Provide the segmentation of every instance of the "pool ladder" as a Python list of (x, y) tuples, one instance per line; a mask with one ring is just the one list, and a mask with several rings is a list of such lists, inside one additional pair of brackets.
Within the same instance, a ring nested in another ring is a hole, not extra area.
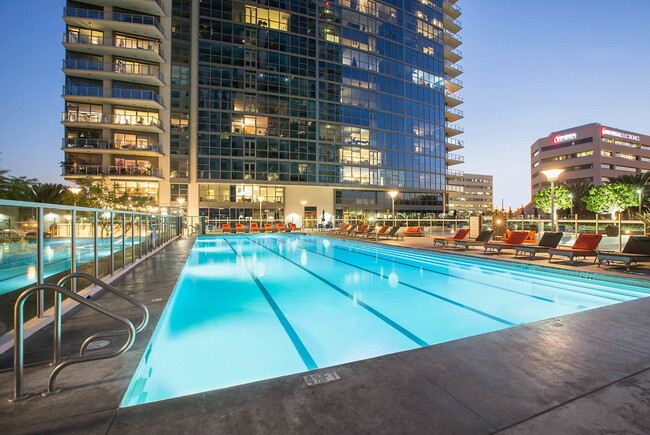
[[(79, 363), (110, 358), (118, 356), (129, 350), (134, 342), (136, 334), (140, 332), (147, 326), (149, 318), (149, 312), (144, 304), (110, 285), (88, 274), (76, 272), (62, 277), (57, 284), (40, 284), (29, 287), (18, 298), (14, 306), (14, 395), (10, 402), (15, 402), (28, 398), (29, 394), (23, 394), (24, 368), (24, 305), (27, 298), (34, 293), (43, 290), (50, 290), (55, 293), (54, 314), (54, 346), (52, 363), (54, 367), (49, 375), (47, 391), (41, 394), (45, 396), (57, 393), (61, 390), (56, 388), (56, 379), (59, 373), (66, 367)], [(61, 341), (62, 319), (61, 309), (62, 295), (72, 299), (80, 304), (99, 312), (123, 324), (127, 328), (123, 330), (100, 332), (92, 335), (83, 342), (78, 356), (63, 361), (61, 357)], [(106, 290), (127, 301), (141, 310), (143, 315), (141, 322), (136, 328), (128, 319), (62, 286), (73, 279), (84, 279)], [(127, 340), (119, 350), (86, 356), (88, 345), (96, 339), (116, 336), (128, 334)]]

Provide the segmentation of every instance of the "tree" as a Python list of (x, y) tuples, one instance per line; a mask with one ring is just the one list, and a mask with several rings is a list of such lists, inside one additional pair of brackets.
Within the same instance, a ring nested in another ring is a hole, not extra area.
[(616, 213), (633, 206), (638, 206), (638, 196), (636, 192), (637, 187), (633, 185), (614, 182), (602, 186), (594, 187), (589, 191), (589, 195), (582, 199), (587, 205), (587, 209), (593, 212), (601, 214), (610, 214), (612, 219), (616, 219)]
[(570, 191), (573, 197), (574, 212), (580, 215), (585, 214), (587, 210), (586, 205), (581, 199), (589, 195), (589, 191), (593, 188), (592, 182), (588, 180), (583, 180), (581, 181), (576, 181), (565, 185)]
[(30, 186), (38, 180), (35, 179), (29, 179), (25, 177), (19, 177), (7, 176), (8, 170), (0, 170), (0, 199), (20, 200), (24, 201), (28, 195), (30, 190)]
[[(555, 189), (554, 200), (555, 210), (568, 209), (571, 207), (572, 200), (570, 196), (570, 192), (565, 186), (556, 186)], [(546, 213), (551, 213), (551, 188), (547, 187), (537, 192), (533, 197), (533, 202), (536, 208), (540, 208)]]
[(60, 204), (66, 204), (66, 194), (68, 187), (62, 184), (54, 183), (39, 183), (38, 182), (30, 185), (26, 200), (39, 203)]

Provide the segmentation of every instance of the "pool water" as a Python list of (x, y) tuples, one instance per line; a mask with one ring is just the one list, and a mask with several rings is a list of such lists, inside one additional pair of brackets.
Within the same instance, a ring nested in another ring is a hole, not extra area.
[(570, 276), (456, 256), (410, 250), (324, 237), (286, 234), (265, 234), (246, 236), (199, 237), (195, 244), (148, 347), (123, 399), (121, 406), (131, 406), (330, 366), (444, 342), (526, 323), (647, 296), (650, 289)]

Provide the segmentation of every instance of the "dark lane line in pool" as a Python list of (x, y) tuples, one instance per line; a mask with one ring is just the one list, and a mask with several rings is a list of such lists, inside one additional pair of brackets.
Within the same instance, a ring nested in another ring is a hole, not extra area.
[[(515, 326), (517, 324), (498, 317), (458, 302), (437, 294), (400, 280), (399, 284), (425, 294), (467, 310), (468, 310), (480, 315), (510, 326)], [(302, 247), (302, 249), (308, 252), (316, 254), (355, 268), (372, 274), (384, 279), (388, 280), (388, 276), (384, 276), (379, 273), (333, 257)], [(274, 238), (269, 238), (271, 239), (284, 244), (287, 243)]]
[[(413, 341), (420, 346), (427, 346), (430, 344), (423, 340), (405, 328), (375, 309), (360, 300), (355, 300), (354, 296), (323, 277), (313, 272), (283, 255), (249, 238), (246, 239), (253, 243), (254, 243), (286, 260), (288, 262), (303, 270), (321, 281), (341, 294), (354, 301), (360, 306), (368, 311)], [(271, 240), (278, 240), (274, 238), (267, 238)]]
[(239, 259), (241, 259), (247, 271), (255, 283), (258, 287), (275, 314), (302, 359), (308, 370), (314, 370), (319, 368), (305, 346), (292, 326), (270, 294), (263, 284), (255, 274), (248, 266), (245, 259), (231, 244), (226, 238), (223, 239)]
[[(382, 254), (373, 255), (363, 252), (355, 250), (353, 253), (373, 258), (379, 258), (383, 260), (410, 267), (449, 277), (456, 279), (459, 279), (492, 288), (540, 300), (546, 302), (555, 303), (554, 300), (521, 292), (490, 284), (481, 281), (465, 278), (461, 278), (450, 273), (435, 270), (424, 267), (395, 260), (395, 257), (389, 258), (385, 257), (390, 254)], [(346, 252), (352, 252), (344, 248), (332, 245), (333, 248)], [(309, 243), (318, 245), (318, 242), (306, 240)], [(356, 247), (351, 249), (357, 249)], [(380, 256), (384, 255), (384, 257)]]

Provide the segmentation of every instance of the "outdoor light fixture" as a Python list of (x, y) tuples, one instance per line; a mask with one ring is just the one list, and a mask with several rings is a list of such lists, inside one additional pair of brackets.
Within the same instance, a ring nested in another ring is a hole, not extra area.
[(569, 197), (571, 202), (570, 209), (570, 214), (573, 218), (573, 194), (571, 193), (569, 193)]
[(399, 195), (399, 191), (389, 191), (387, 192), (390, 197), (391, 197), (392, 203), (392, 210), (394, 228), (396, 225), (395, 206), (395, 198)]
[(255, 199), (257, 199), (259, 203), (260, 222), (260, 230), (262, 229), (263, 225), (262, 208), (262, 204), (265, 199), (265, 197), (263, 196), (259, 196)]
[(554, 231), (558, 231), (557, 225), (557, 221), (555, 213), (555, 189), (554, 182), (558, 180), (559, 176), (564, 172), (564, 169), (551, 169), (549, 170), (541, 171), (542, 174), (544, 174), (551, 185), (551, 226)]
[(68, 189), (73, 195), (73, 206), (76, 206), (76, 198), (78, 194), (82, 191), (82, 188), (78, 187), (69, 187)]
[(637, 192), (639, 196), (639, 200), (638, 211), (640, 215), (642, 212), (642, 195), (643, 191), (642, 189), (638, 189)]

